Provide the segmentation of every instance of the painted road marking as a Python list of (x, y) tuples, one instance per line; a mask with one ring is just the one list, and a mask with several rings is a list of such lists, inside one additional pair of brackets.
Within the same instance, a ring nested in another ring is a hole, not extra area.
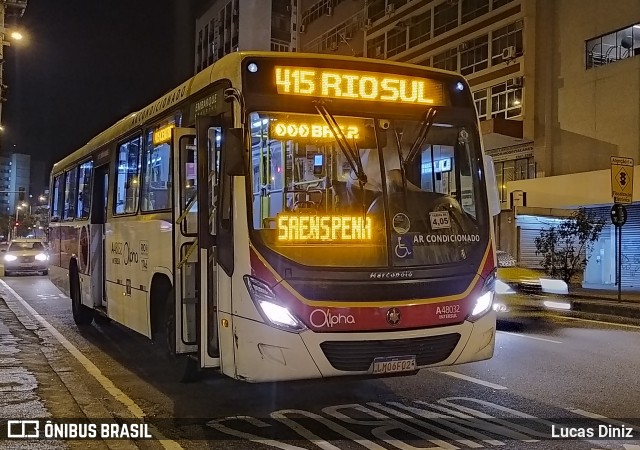
[[(90, 375), (92, 375), (111, 396), (125, 406), (136, 419), (143, 419), (145, 415), (142, 409), (129, 397), (117, 387), (113, 383), (110, 379), (103, 375), (99, 368), (92, 363), (88, 358), (69, 341), (54, 327), (48, 322), (34, 309), (14, 290), (3, 280), (0, 279), (0, 282), (8, 292), (10, 292), (34, 318), (52, 334), (60, 344), (68, 350), (84, 367)], [(150, 423), (149, 428), (156, 439), (158, 439), (164, 448), (170, 450), (177, 450), (182, 448), (178, 443), (165, 437)]]
[(453, 377), (478, 384), (498, 390), (507, 390), (507, 388), (503, 386), (482, 380), (455, 372), (451, 371), (447, 371), (445, 372), (439, 372)]
[(505, 334), (518, 337), (526, 338), (543, 341), (557, 344), (561, 344), (563, 342), (544, 338), (543, 338), (532, 336), (521, 334), (509, 332), (502, 331), (498, 331), (498, 333)]
[[(403, 450), (415, 450), (421, 448), (452, 450), (463, 448), (503, 447), (514, 441), (523, 443), (516, 448), (525, 448), (522, 444), (548, 443), (558, 439), (552, 437), (552, 426), (568, 426), (578, 420), (584, 420), (584, 416), (565, 409), (569, 415), (550, 420), (537, 417), (527, 413), (481, 399), (469, 397), (447, 397), (428, 402), (418, 400), (406, 404), (395, 402), (377, 402), (346, 404), (325, 407), (319, 412), (294, 409), (285, 409), (272, 412), (267, 418), (261, 419), (249, 416), (232, 416), (211, 420), (206, 425), (217, 432), (284, 450), (298, 450), (302, 448), (285, 442), (289, 440), (298, 440), (297, 436), (323, 450), (339, 450), (341, 441), (346, 440), (370, 450), (382, 450), (386, 448), (395, 448)], [(575, 438), (571, 443), (582, 442), (584, 446), (578, 448), (601, 447), (622, 450), (624, 441), (616, 440), (599, 441)], [(637, 440), (624, 443), (624, 450), (640, 450)], [(588, 417), (600, 422), (608, 419), (603, 416)], [(567, 441), (567, 448), (577, 448)], [(210, 439), (217, 440), (220, 436), (214, 435)]]
[(550, 317), (569, 320), (589, 322), (599, 324), (604, 324), (621, 327), (625, 327), (635, 329), (640, 329), (640, 326), (634, 325), (625, 324), (609, 322), (605, 321), (599, 321), (587, 319), (572, 317), (566, 316), (550, 315)]

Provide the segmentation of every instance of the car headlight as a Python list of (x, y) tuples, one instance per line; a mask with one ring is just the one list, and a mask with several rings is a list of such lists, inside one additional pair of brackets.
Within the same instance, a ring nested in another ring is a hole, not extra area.
[(35, 256), (35, 259), (39, 261), (44, 261), (48, 260), (48, 255), (44, 254), (45, 253), (40, 253)]
[(18, 258), (14, 255), (12, 255), (8, 254), (4, 256), (4, 260), (8, 262), (14, 261)]
[(266, 321), (275, 327), (287, 331), (300, 332), (306, 329), (306, 326), (300, 321), (285, 307), (279, 304), (277, 298), (269, 286), (262, 281), (249, 275), (244, 275), (244, 280), (251, 298), (256, 305), (258, 310)]

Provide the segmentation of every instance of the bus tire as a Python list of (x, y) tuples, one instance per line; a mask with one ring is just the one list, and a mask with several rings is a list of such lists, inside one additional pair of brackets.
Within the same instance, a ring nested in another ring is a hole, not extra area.
[(81, 303), (81, 292), (78, 274), (73, 269), (70, 273), (70, 293), (72, 305), (72, 311), (74, 322), (79, 326), (87, 326), (91, 324), (94, 318), (94, 311)]
[(163, 326), (158, 330), (157, 337), (157, 341), (163, 351), (170, 359), (177, 372), (177, 380), (183, 383), (195, 382), (201, 380), (201, 374), (198, 360), (190, 355), (180, 354), (176, 354), (175, 298), (173, 286), (168, 294), (164, 303)]
[(95, 323), (102, 326), (108, 325), (111, 323), (112, 319), (105, 315), (97, 313), (95, 313), (93, 318)]

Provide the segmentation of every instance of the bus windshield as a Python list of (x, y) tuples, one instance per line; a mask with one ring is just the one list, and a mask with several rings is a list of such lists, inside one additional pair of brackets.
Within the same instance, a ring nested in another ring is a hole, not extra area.
[(421, 118), (381, 118), (312, 114), (292, 114), (277, 112), (252, 112), (250, 121), (252, 140), (252, 235), (272, 251), (303, 265), (341, 267), (398, 267), (421, 266), (462, 261), (487, 236), (480, 181), (480, 153), (476, 125), (471, 119), (467, 122), (443, 108)]

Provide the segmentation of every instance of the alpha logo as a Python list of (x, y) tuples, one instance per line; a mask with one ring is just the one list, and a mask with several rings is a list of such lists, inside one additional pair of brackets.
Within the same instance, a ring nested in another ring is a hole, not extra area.
[(310, 322), (312, 326), (316, 328), (329, 327), (329, 328), (340, 324), (355, 324), (355, 317), (349, 314), (345, 315), (339, 313), (334, 315), (328, 308), (327, 310), (321, 309), (316, 309), (310, 313)]
[(392, 325), (396, 325), (400, 322), (401, 316), (401, 314), (398, 308), (392, 308), (387, 311), (387, 313), (386, 318), (388, 323)]

